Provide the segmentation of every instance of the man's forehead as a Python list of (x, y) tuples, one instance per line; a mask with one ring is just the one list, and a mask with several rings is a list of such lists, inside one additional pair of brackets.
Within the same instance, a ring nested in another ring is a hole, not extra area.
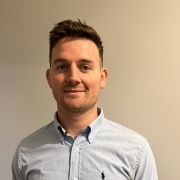
[[(52, 56), (51, 60), (54, 62), (56, 59), (63, 59), (67, 60), (70, 58), (74, 58), (73, 55), (74, 55), (73, 53), (75, 52), (75, 55), (79, 54), (79, 59), (83, 59), (88, 61), (92, 61), (96, 60), (101, 61), (101, 59), (98, 48), (95, 43), (91, 40), (86, 38), (80, 37), (74, 37), (68, 36), (59, 40), (56, 44), (52, 50)], [(56, 61), (58, 62), (60, 60)]]
[(61, 54), (65, 55), (71, 53), (78, 53), (80, 55), (94, 55), (99, 56), (99, 52), (97, 47), (95, 43), (93, 41), (83, 38), (73, 38), (70, 37), (66, 38), (59, 40), (55, 46), (52, 51), (52, 56), (56, 54)]
[(56, 47), (58, 45), (67, 45), (79, 42), (82, 44), (88, 44), (97, 48), (98, 51), (98, 48), (96, 44), (90, 39), (85, 38), (81, 37), (74, 37), (68, 36), (66, 37), (65, 37), (59, 40), (54, 47)]

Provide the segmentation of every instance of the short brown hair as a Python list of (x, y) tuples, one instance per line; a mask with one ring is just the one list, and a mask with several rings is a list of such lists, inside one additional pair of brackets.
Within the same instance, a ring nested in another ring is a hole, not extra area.
[(103, 64), (103, 48), (101, 39), (97, 32), (90, 26), (88, 26), (85, 22), (81, 22), (80, 20), (75, 21), (71, 20), (66, 20), (56, 24), (49, 34), (49, 62), (51, 66), (51, 61), (52, 51), (57, 42), (65, 37), (75, 37), (86, 38), (94, 42), (98, 48), (101, 60), (101, 64)]

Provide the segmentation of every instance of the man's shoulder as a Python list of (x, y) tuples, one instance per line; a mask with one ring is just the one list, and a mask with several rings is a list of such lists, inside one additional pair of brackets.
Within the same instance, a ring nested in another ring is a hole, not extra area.
[(32, 133), (28, 135), (20, 141), (19, 146), (20, 147), (33, 147), (38, 146), (42, 143), (43, 144), (47, 142), (48, 144), (48, 141), (52, 141), (53, 137), (55, 136), (54, 125), (53, 121), (49, 123), (40, 128)]
[(130, 145), (131, 144), (137, 146), (147, 146), (148, 144), (148, 142), (146, 138), (142, 135), (135, 131), (120, 124), (116, 122), (106, 119), (104, 128), (105, 132), (109, 132), (108, 133), (107, 135), (112, 137), (116, 139), (117, 141), (119, 140), (121, 142), (125, 142), (125, 143)]

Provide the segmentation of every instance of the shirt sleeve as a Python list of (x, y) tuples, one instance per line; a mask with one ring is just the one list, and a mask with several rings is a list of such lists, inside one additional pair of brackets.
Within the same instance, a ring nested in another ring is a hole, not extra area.
[(19, 150), (17, 149), (14, 154), (12, 162), (12, 167), (11, 165), (12, 169), (12, 180), (25, 180), (24, 176), (23, 175), (21, 170), (22, 164), (21, 156)]
[(158, 176), (157, 171), (155, 160), (151, 149), (148, 143), (147, 142), (146, 147), (143, 154), (142, 154), (140, 159), (139, 160), (139, 165), (138, 165), (135, 177), (135, 180), (158, 180)]

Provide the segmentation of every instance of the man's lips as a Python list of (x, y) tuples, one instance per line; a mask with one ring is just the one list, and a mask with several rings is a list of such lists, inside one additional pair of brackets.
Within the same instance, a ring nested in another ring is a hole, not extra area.
[(81, 89), (68, 89), (63, 91), (66, 93), (72, 93), (85, 92), (85, 90)]
[(75, 90), (64, 90), (64, 95), (72, 98), (81, 96), (85, 91), (86, 90), (82, 90), (79, 89)]

